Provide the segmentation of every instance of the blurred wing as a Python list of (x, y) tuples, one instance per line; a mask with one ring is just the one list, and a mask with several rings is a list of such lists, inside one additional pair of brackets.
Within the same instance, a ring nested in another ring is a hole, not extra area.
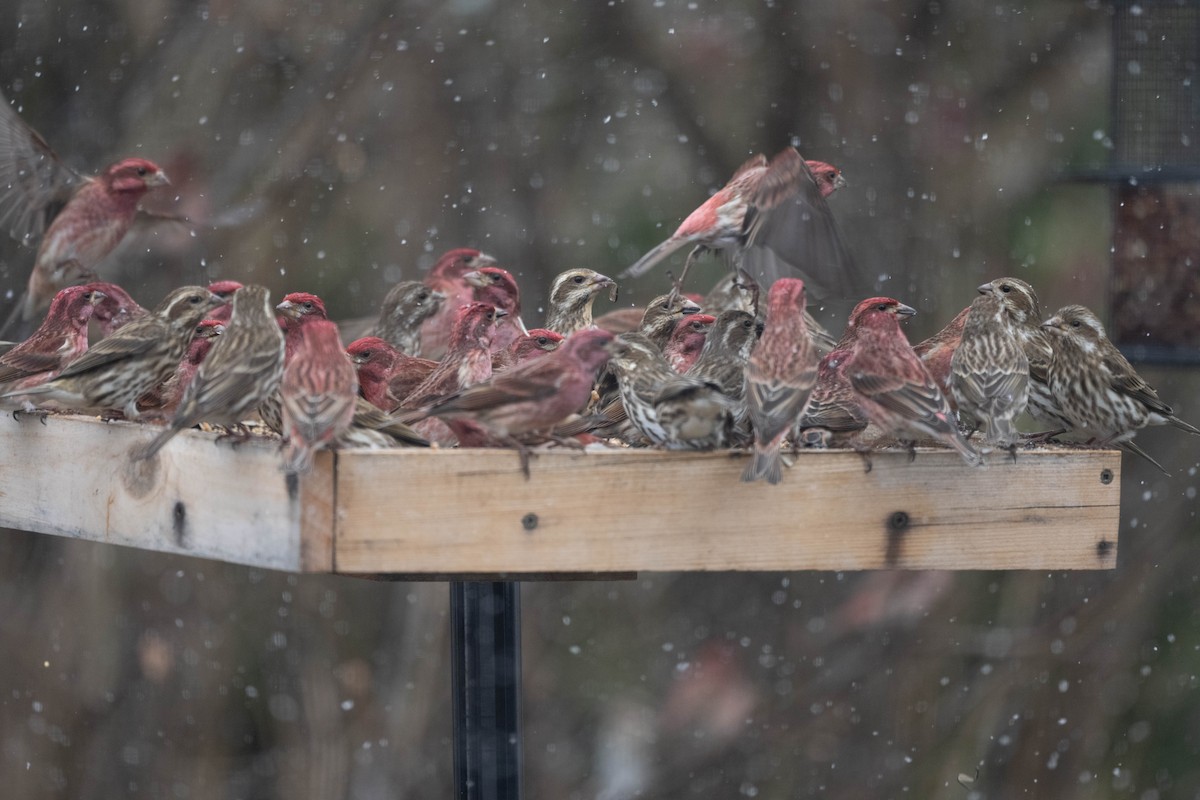
[(0, 229), (6, 230), (17, 240), (28, 246), (42, 234), (79, 186), (87, 179), (64, 164), (41, 136), (22, 120), (4, 96), (0, 93)]
[(742, 265), (766, 291), (779, 277), (800, 277), (805, 280), (809, 295), (817, 299), (858, 297), (865, 290), (865, 284), (830, 209), (806, 164), (795, 150), (789, 148), (772, 162), (751, 200), (745, 226), (746, 244)]
[(888, 410), (909, 420), (921, 421), (932, 427), (943, 427), (951, 413), (948, 403), (934, 382), (929, 380), (920, 383), (910, 382), (896, 376), (884, 376), (876, 374), (852, 373), (849, 378), (853, 388), (864, 396)]
[(487, 410), (516, 402), (535, 401), (554, 395), (559, 389), (559, 383), (563, 376), (561, 365), (554, 359), (539, 358), (522, 367), (514, 368), (490, 381), (473, 386), (448, 398), (432, 410), (437, 413)]
[(61, 364), (61, 356), (56, 353), (24, 352), (10, 352), (0, 359), (0, 384), (24, 377), (28, 375), (58, 369)]
[[(112, 364), (128, 357), (145, 353), (157, 345), (162, 338), (168, 335), (165, 324), (157, 317), (148, 317), (126, 325), (92, 347), (84, 354), (66, 366), (60, 374), (58, 378), (67, 378)], [(137, 324), (143, 321), (149, 324)]]

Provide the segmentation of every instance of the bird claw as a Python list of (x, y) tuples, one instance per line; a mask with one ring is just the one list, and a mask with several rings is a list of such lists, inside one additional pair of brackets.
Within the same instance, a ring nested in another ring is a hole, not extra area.
[(42, 425), (46, 425), (46, 419), (52, 413), (47, 410), (34, 410), (14, 409), (12, 412), (13, 421), (20, 422), (20, 416), (32, 416), (38, 418)]

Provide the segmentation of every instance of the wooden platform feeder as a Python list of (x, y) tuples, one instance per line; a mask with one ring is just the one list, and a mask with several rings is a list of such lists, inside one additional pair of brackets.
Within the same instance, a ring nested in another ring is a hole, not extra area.
[(151, 461), (133, 462), (128, 453), (155, 434), (149, 426), (68, 416), (37, 417), (0, 414), (0, 526), (281, 570), (451, 580), (450, 626), (456, 797), (462, 800), (520, 800), (521, 780), (519, 579), (628, 577), (642, 571), (937, 569), (1110, 569), (1116, 565), (1120, 486), (1120, 452), (1051, 449), (992, 455), (986, 468), (971, 468), (947, 450), (875, 454), (870, 473), (854, 452), (801, 452), (779, 486), (739, 482), (746, 455), (628, 450), (538, 452), (526, 479), (515, 451), (445, 450), (346, 451), (319, 454), (314, 471), (297, 480), (281, 473), (277, 441), (250, 441), (235, 448), (202, 431), (184, 431)]
[(877, 453), (869, 473), (854, 451), (802, 452), (779, 486), (740, 483), (745, 455), (630, 450), (537, 452), (526, 480), (513, 450), (415, 450), (322, 452), (312, 473), (295, 480), (281, 473), (277, 442), (262, 439), (235, 447), (199, 430), (183, 432), (154, 459), (134, 463), (127, 454), (154, 434), (150, 426), (65, 416), (0, 418), (0, 526), (289, 571), (400, 575), (431, 578), (448, 576), (579, 577), (648, 571), (935, 569), (1104, 569), (1116, 566), (1120, 461), (1118, 452), (1051, 449), (992, 455), (984, 468), (969, 468), (950, 450), (920, 450), (912, 463), (903, 451)]

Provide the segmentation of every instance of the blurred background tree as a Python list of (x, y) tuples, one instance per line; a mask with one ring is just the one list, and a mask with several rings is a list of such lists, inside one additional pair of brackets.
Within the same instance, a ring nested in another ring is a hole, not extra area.
[[(103, 270), (149, 306), (173, 284), (224, 276), (323, 295), (336, 318), (368, 313), (390, 283), (419, 276), (442, 250), (470, 244), (493, 254), (523, 281), (527, 319), (537, 320), (550, 275), (576, 265), (613, 275), (661, 239), (753, 152), (775, 153), (787, 144), (842, 168), (850, 184), (830, 201), (856, 255), (881, 290), (921, 309), (908, 330), (914, 341), (939, 329), (989, 278), (1016, 274), (1037, 286), (1048, 311), (1074, 301), (1105, 309), (1112, 211), (1108, 189), (1066, 180), (1109, 161), (1110, 7), (1100, 3), (807, 2), (497, 3), (487, 0), (333, 3), (16, 0), (0, 26), (0, 89), (71, 165), (92, 171), (125, 154), (154, 158), (175, 182), (157, 202), (203, 219), (237, 207), (256, 211), (246, 224), (184, 236), (169, 230), (129, 242)], [(1012, 797), (1184, 797), (1200, 793), (1200, 656), (1195, 444), (1149, 430), (1138, 441), (1177, 477), (1125, 462), (1120, 568), (1113, 574), (947, 573), (648, 575), (631, 582), (526, 585), (525, 594), (526, 787), (530, 797)], [(0, 541), (0, 634), (9, 654), (0, 668), (0, 772), (12, 797), (334, 798), (445, 797), (451, 792), (446, 586), (279, 574), (8, 532)], [(1200, 384), (1193, 371), (1145, 369), (1145, 376), (1194, 423)], [(0, 243), (0, 278), (11, 294), (23, 288), (33, 252)], [(661, 273), (622, 287), (622, 304), (644, 301), (667, 285)], [(580, 496), (600, 513), (611, 498)], [(979, 503), (1004, 503), (1005, 486)]]

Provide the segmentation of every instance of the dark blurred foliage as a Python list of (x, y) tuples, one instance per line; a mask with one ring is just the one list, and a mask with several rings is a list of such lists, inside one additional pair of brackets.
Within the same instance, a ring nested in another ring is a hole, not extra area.
[[(0, 87), (71, 165), (91, 171), (132, 152), (160, 161), (178, 190), (155, 201), (203, 219), (251, 209), (249, 221), (185, 237), (166, 231), (130, 243), (105, 269), (150, 305), (172, 285), (216, 275), (322, 294), (336, 318), (369, 312), (390, 282), (416, 276), (447, 248), (478, 245), (521, 277), (533, 321), (550, 275), (580, 264), (613, 274), (662, 238), (749, 154), (796, 143), (805, 155), (842, 166), (850, 184), (830, 201), (856, 255), (884, 290), (923, 311), (909, 326), (914, 341), (938, 329), (990, 278), (1014, 273), (1037, 286), (1048, 311), (1074, 301), (1105, 309), (1112, 211), (1108, 189), (1069, 178), (1108, 162), (1109, 8), (1097, 3), (808, 2), (496, 3), (487, 1), (330, 3), (17, 0), (1, 12)], [(527, 584), (524, 589), (526, 786), (529, 797), (1136, 797), (1190, 797), (1200, 792), (1200, 624), (1195, 443), (1158, 429), (1138, 438), (1176, 477), (1125, 460), (1120, 568), (1112, 573), (913, 573), (646, 575), (632, 582)], [(0, 768), (7, 797), (319, 798), (446, 797), (451, 793), (446, 586), (279, 574), (9, 532), (0, 541)], [(1191, 371), (1145, 370), (1185, 419), (1200, 421), (1200, 379)], [(0, 246), (6, 287), (22, 286), (33, 255), (8, 241)], [(623, 288), (622, 303), (649, 298), (667, 283), (661, 274)], [(583, 496), (599, 513), (615, 498)], [(1004, 503), (1005, 485), (979, 503)]]

